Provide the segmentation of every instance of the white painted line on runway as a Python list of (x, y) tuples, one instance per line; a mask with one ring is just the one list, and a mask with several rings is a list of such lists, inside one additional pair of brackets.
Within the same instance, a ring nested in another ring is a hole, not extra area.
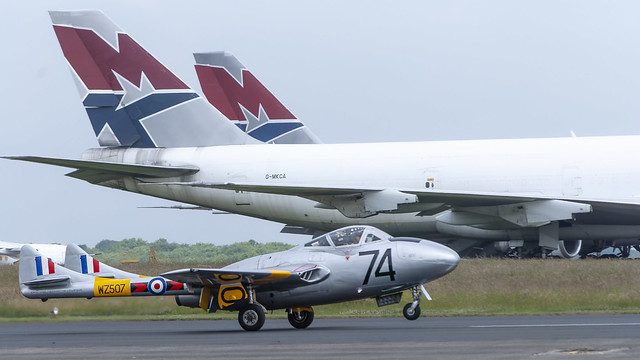
[(514, 324), (492, 325), (472, 325), (468, 327), (475, 328), (514, 328), (537, 327), (585, 327), (608, 326), (640, 326), (640, 323), (587, 323), (583, 324)]

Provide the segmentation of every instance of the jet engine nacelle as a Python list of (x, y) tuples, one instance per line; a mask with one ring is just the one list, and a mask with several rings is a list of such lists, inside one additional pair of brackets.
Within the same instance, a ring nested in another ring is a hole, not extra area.
[(200, 294), (196, 294), (198, 295), (175, 295), (175, 300), (177, 305), (179, 306), (183, 306), (193, 308), (199, 308), (200, 306)]
[(494, 249), (500, 254), (504, 254), (508, 253), (511, 247), (509, 241), (498, 241), (494, 242)]
[(558, 246), (558, 250), (563, 258), (572, 258), (579, 255), (580, 251), (582, 247), (582, 240), (560, 240)]

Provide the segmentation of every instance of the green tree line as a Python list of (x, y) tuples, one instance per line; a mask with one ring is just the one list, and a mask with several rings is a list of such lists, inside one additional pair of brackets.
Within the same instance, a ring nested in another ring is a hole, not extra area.
[(278, 242), (260, 243), (254, 240), (226, 245), (217, 245), (206, 243), (199, 243), (192, 245), (170, 242), (163, 238), (157, 240), (153, 242), (148, 242), (140, 238), (129, 238), (118, 241), (112, 240), (102, 240), (93, 248), (82, 246), (88, 253), (95, 254), (95, 258), (106, 263), (116, 264), (126, 260), (132, 260), (142, 262), (153, 261), (154, 257), (160, 262), (169, 263), (230, 263), (251, 257), (268, 253), (287, 250), (295, 245)]

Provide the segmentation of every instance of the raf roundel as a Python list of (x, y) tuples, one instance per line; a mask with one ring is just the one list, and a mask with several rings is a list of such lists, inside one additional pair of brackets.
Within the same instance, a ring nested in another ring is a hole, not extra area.
[(153, 279), (149, 281), (148, 286), (148, 288), (149, 292), (155, 295), (162, 295), (166, 291), (167, 287), (165, 280), (162, 278), (158, 277)]

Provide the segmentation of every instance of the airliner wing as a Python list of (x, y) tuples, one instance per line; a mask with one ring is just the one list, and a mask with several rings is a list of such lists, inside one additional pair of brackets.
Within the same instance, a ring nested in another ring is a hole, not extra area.
[(339, 196), (378, 192), (388, 192), (395, 191), (409, 195), (415, 195), (422, 201), (433, 203), (440, 202), (455, 206), (497, 205), (544, 199), (549, 198), (533, 195), (481, 192), (441, 191), (429, 191), (410, 189), (404, 189), (400, 190), (374, 187), (331, 187), (296, 185), (272, 185), (229, 183), (182, 182), (181, 182), (165, 182), (161, 183), (150, 183), (148, 184), (175, 185), (212, 188), (283, 195), (311, 198), (321, 196)]
[(271, 185), (249, 184), (227, 183), (210, 183), (195, 182), (191, 183), (175, 183), (182, 184), (194, 187), (204, 187), (243, 191), (284, 195), (306, 197), (328, 195), (345, 195), (359, 193), (365, 191), (378, 191), (384, 189), (370, 188), (336, 187), (308, 186), (284, 185)]
[(633, 202), (621, 200), (581, 199), (562, 198), (530, 193), (506, 193), (471, 191), (459, 191), (416, 189), (390, 189), (370, 187), (332, 187), (291, 185), (273, 185), (226, 183), (211, 183), (193, 182), (191, 183), (173, 183), (197, 187), (207, 187), (252, 192), (296, 196), (307, 198), (322, 196), (335, 196), (390, 191), (397, 191), (404, 194), (415, 195), (421, 203), (441, 203), (453, 208), (458, 207), (489, 206), (505, 205), (517, 203), (550, 200), (559, 200), (577, 203), (578, 201), (586, 203), (587, 205), (602, 206), (609, 204), (633, 206), (640, 206), (640, 202)]
[(77, 169), (77, 170), (66, 175), (93, 183), (97, 183), (122, 177), (123, 176), (131, 176), (143, 178), (166, 178), (192, 174), (198, 172), (199, 168), (192, 166), (163, 166), (120, 163), (102, 161), (84, 160), (30, 156), (11, 156), (3, 158), (13, 160), (19, 160)]
[(1, 242), (0, 240), (0, 255), (4, 255), (9, 256), (14, 258), (18, 258), (20, 254), (20, 251), (22, 244), (9, 243)]
[(506, 194), (483, 192), (438, 191), (429, 191), (410, 189), (394, 190), (382, 188), (370, 188), (305, 186), (269, 185), (235, 184), (237, 183), (212, 184), (192, 183), (189, 186), (200, 187), (207, 187), (243, 191), (298, 196), (308, 198), (320, 196), (336, 196), (365, 193), (389, 191), (396, 191), (410, 195), (415, 195), (422, 201), (430, 203), (446, 203), (452, 206), (499, 205), (520, 202), (530, 201), (543, 199), (543, 197), (537, 196), (518, 194)]
[[(349, 218), (363, 218), (385, 212), (416, 212), (420, 215), (438, 215), (438, 220), (449, 224), (462, 225), (477, 225), (504, 222), (509, 226), (532, 227), (543, 226), (553, 221), (573, 219), (574, 214), (591, 212), (592, 208), (590, 204), (583, 201), (578, 202), (571, 199), (561, 199), (533, 194), (501, 193), (457, 191), (437, 191), (430, 189), (399, 189), (367, 188), (275, 185), (245, 184), (226, 183), (222, 184), (198, 183), (164, 183), (167, 184), (214, 188), (283, 195), (298, 196), (319, 202), (321, 206), (336, 209)], [(453, 210), (443, 214), (443, 210)]]

